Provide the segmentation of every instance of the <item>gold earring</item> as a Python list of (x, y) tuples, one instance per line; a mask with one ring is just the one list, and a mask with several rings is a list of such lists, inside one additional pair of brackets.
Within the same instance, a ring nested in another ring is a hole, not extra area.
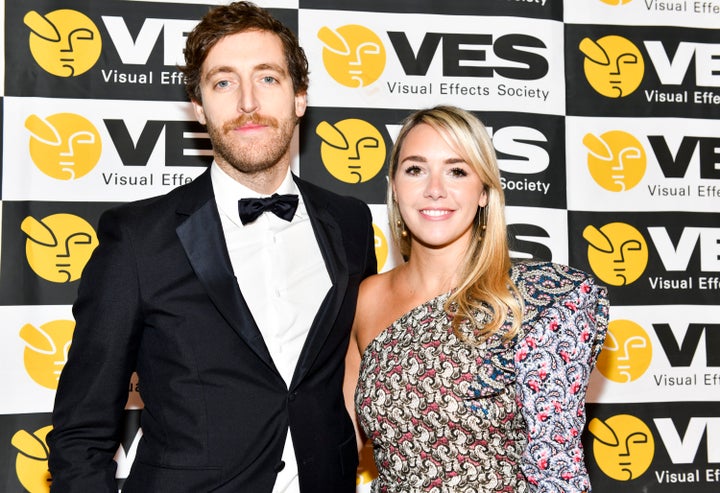
[(408, 237), (408, 233), (402, 220), (398, 219), (397, 222), (397, 227), (400, 231), (400, 236), (404, 238)]
[(487, 223), (487, 205), (484, 207), (480, 207), (478, 213), (478, 218), (480, 234), (480, 241), (484, 240)]

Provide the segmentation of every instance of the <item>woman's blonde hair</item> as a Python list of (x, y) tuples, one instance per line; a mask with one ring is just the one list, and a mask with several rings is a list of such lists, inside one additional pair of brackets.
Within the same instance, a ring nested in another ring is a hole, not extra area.
[[(403, 256), (409, 259), (412, 233), (405, 230), (405, 225), (393, 193), (393, 184), (398, 168), (400, 151), (409, 132), (419, 124), (427, 124), (439, 133), (451, 148), (455, 150), (478, 175), (484, 185), (487, 196), (487, 205), (478, 211), (473, 227), (470, 243), (458, 270), (458, 284), (445, 304), (446, 311), (453, 314), (453, 328), (458, 337), (460, 324), (469, 324), (476, 341), (483, 341), (500, 329), (510, 313), (513, 328), (503, 336), (510, 338), (516, 333), (522, 320), (522, 304), (509, 275), (511, 264), (506, 230), (504, 193), (502, 189), (499, 170), (492, 142), (482, 122), (471, 113), (457, 107), (442, 105), (413, 112), (404, 121), (390, 155), (388, 193), (387, 202), (391, 233)], [(477, 317), (478, 312), (485, 315)]]

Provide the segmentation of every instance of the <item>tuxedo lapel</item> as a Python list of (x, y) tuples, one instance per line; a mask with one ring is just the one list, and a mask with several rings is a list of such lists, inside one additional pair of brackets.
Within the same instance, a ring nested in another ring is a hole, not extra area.
[(290, 387), (297, 385), (306, 374), (335, 324), (348, 284), (348, 270), (346, 254), (342, 242), (342, 232), (335, 218), (327, 212), (327, 205), (318, 201), (315, 197), (308, 193), (301, 180), (295, 179), (301, 193), (322, 255), (331, 280), (332, 286), (323, 301), (314, 319), (299, 358)]
[(216, 204), (213, 197), (210, 175), (207, 171), (195, 180), (187, 189), (186, 199), (177, 210), (178, 215), (187, 216), (176, 229), (177, 234), (195, 273), (205, 288), (213, 303), (228, 323), (265, 363), (276, 372), (277, 371), (257, 325), (240, 291), (232, 269)]

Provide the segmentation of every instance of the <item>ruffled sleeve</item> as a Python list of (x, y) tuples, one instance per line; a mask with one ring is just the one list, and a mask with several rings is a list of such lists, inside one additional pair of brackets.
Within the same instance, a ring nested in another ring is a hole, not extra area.
[(606, 336), (608, 320), (608, 302), (605, 288), (596, 284), (593, 278), (580, 271), (555, 264), (538, 264), (534, 267), (524, 268), (516, 282), (526, 303), (526, 316), (523, 326), (523, 335), (518, 343), (515, 359), (517, 375), (516, 387), (520, 410), (527, 424), (528, 443), (521, 460), (521, 467), (532, 492), (553, 493), (590, 492), (590, 486), (581, 439), (581, 434), (586, 423), (585, 398), (589, 377)]

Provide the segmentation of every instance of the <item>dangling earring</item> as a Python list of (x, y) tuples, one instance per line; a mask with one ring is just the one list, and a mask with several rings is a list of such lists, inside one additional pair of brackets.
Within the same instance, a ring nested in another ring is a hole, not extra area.
[(397, 228), (400, 232), (400, 236), (404, 238), (408, 237), (408, 233), (402, 220), (398, 219), (396, 225), (397, 223)]
[(478, 215), (479, 239), (481, 242), (484, 238), (487, 225), (487, 205), (484, 207), (479, 207)]

